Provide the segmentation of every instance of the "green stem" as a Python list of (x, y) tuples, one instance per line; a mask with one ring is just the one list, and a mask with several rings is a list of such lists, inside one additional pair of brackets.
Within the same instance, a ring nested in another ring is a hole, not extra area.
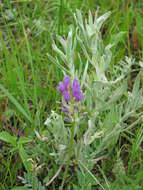
[(61, 30), (62, 27), (63, 29), (63, 0), (60, 0), (60, 6), (59, 11), (59, 15), (58, 19), (59, 17), (58, 24), (58, 33), (60, 36)]
[(62, 190), (66, 179), (69, 167), (70, 161), (72, 154), (73, 150), (74, 138), (75, 124), (75, 122), (74, 122), (71, 129), (71, 134), (70, 147), (68, 155), (68, 158), (66, 167), (63, 178), (61, 186), (61, 188)]
[(126, 8), (127, 20), (127, 37), (128, 51), (128, 55), (129, 57), (131, 53), (130, 44), (129, 31), (130, 30), (129, 21), (129, 0), (127, 0), (126, 4)]
[(34, 172), (33, 175), (32, 179), (33, 177), (32, 182), (32, 190), (36, 190), (36, 177)]

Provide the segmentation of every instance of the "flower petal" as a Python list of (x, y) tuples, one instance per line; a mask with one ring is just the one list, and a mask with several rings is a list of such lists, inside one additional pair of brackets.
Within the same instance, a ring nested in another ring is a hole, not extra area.
[(59, 82), (58, 89), (59, 92), (63, 93), (64, 91), (64, 86), (63, 82)]
[(68, 102), (70, 101), (70, 95), (68, 91), (64, 91), (62, 95), (63, 95), (65, 101)]
[(65, 89), (68, 90), (68, 88), (70, 84), (70, 77), (69, 76), (65, 76), (64, 79), (64, 81), (63, 81)]

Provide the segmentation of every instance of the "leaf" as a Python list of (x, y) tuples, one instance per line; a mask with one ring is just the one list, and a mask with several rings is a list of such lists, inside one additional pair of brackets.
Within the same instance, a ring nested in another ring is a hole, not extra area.
[(7, 89), (6, 90), (2, 84), (0, 84), (0, 88), (3, 92), (10, 100), (22, 114), (26, 117), (29, 122), (30, 120), (30, 123), (32, 123), (32, 119), (31, 118), (26, 112), (16, 99), (11, 95)]
[(100, 30), (103, 24), (110, 15), (112, 13), (110, 11), (101, 16), (96, 20), (97, 24), (98, 31), (99, 30)]
[(114, 94), (112, 94), (111, 98), (108, 103), (110, 104), (115, 102), (121, 98), (122, 96), (126, 91), (127, 85), (126, 81), (120, 86), (122, 87), (117, 88), (114, 92)]
[(139, 64), (142, 69), (143, 67), (143, 62), (141, 61), (139, 61)]
[(66, 63), (66, 57), (64, 53), (57, 47), (55, 43), (53, 43), (52, 47), (54, 51), (58, 54), (63, 62)]
[(10, 190), (30, 190), (26, 187), (18, 186), (19, 187), (15, 187)]
[(113, 172), (114, 174), (119, 181), (121, 177), (121, 176), (125, 176), (126, 172), (125, 173), (125, 169), (122, 159), (119, 157), (118, 157), (115, 164), (114, 163)]
[(140, 85), (140, 81), (141, 77), (140, 78), (140, 73), (139, 73), (136, 78), (134, 83), (132, 92), (133, 96), (133, 97), (137, 97), (138, 95)]
[(81, 160), (79, 160), (79, 164), (83, 167), (85, 171), (87, 171), (88, 174), (92, 177), (96, 184), (98, 184), (101, 188), (102, 190), (106, 190), (105, 189), (96, 176), (94, 175), (93, 174), (84, 163), (81, 162)]
[(63, 71), (67, 73), (69, 73), (69, 71), (63, 66), (61, 65), (63, 64), (59, 64), (57, 60), (58, 59), (56, 59), (53, 57), (48, 53), (47, 54), (48, 58), (51, 62), (57, 66)]
[(110, 43), (115, 45), (116, 47), (117, 45), (120, 41), (122, 41), (126, 34), (126, 31), (122, 31), (118, 33), (111, 36), (111, 38)]
[(84, 83), (87, 76), (88, 65), (88, 61), (87, 61), (84, 71), (81, 82), (81, 87), (82, 87)]
[(19, 146), (23, 144), (28, 143), (32, 141), (33, 140), (27, 137), (20, 137), (20, 140), (19, 138), (18, 144)]
[(103, 131), (101, 130), (102, 131), (97, 131), (96, 133), (96, 129), (97, 130), (95, 125), (94, 125), (93, 121), (89, 120), (88, 123), (88, 128), (84, 135), (84, 141), (85, 145), (88, 145), (94, 142), (95, 139), (101, 138), (102, 134), (103, 136)]
[(31, 173), (32, 169), (31, 171), (32, 168), (31, 165), (31, 160), (30, 162), (29, 157), (25, 151), (22, 145), (20, 145), (18, 146), (19, 152), (19, 154), (26, 169), (28, 173)]
[(11, 145), (16, 146), (16, 141), (15, 137), (12, 136), (7, 132), (4, 131), (0, 133), (0, 140), (1, 140), (8, 143), (13, 144)]

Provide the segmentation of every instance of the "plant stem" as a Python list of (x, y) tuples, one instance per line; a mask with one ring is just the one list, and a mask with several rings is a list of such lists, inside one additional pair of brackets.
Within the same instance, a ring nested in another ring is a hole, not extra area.
[(61, 188), (62, 190), (67, 176), (69, 166), (71, 157), (72, 155), (73, 150), (74, 138), (75, 124), (75, 123), (74, 121), (71, 129), (71, 134), (70, 147), (68, 155), (68, 158), (66, 167), (63, 178), (61, 186)]
[(127, 36), (128, 50), (128, 56), (132, 55), (131, 54), (130, 45), (129, 30), (130, 28), (129, 25), (129, 0), (127, 0), (126, 4), (126, 8), (127, 20)]
[(32, 190), (36, 190), (36, 177), (34, 172), (33, 175), (32, 179), (33, 177), (32, 182)]
[(63, 0), (60, 0), (60, 4), (59, 13), (58, 28), (58, 33), (60, 36), (61, 30), (63, 27)]

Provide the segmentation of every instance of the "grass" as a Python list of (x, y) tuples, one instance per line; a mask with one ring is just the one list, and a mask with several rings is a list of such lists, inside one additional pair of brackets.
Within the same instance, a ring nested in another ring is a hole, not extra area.
[[(35, 173), (38, 186), (42, 189), (42, 185), (47, 183), (55, 174), (59, 168), (54, 159), (50, 154), (51, 150), (54, 150), (54, 144), (51, 138), (47, 146), (41, 141), (36, 139), (34, 130), (38, 131), (40, 136), (47, 134), (44, 124), (43, 124), (51, 110), (56, 110), (59, 114), (59, 109), (57, 102), (61, 98), (56, 89), (58, 83), (62, 78), (62, 73), (59, 68), (48, 59), (47, 53), (55, 57), (56, 55), (52, 48), (53, 39), (60, 48), (60, 43), (56, 40), (56, 35), (60, 35), (66, 37), (71, 28), (73, 29), (73, 35), (76, 36), (76, 23), (74, 18), (74, 14), (77, 8), (81, 10), (84, 18), (86, 18), (90, 8), (92, 15), (99, 8), (99, 16), (110, 10), (112, 14), (101, 29), (104, 45), (114, 44), (112, 51), (113, 55), (110, 67), (107, 74), (113, 81), (121, 71), (116, 69), (116, 67), (121, 67), (119, 63), (121, 60), (125, 60), (125, 56), (131, 56), (138, 60), (142, 61), (143, 47), (143, 32), (142, 24), (143, 18), (142, 12), (143, 6), (141, 0), (122, 1), (118, 0), (111, 2), (111, 0), (92, 0), (88, 2), (85, 0), (66, 1), (68, 0), (20, 1), (16, 1), (6, 0), (0, 4), (0, 97), (0, 131), (6, 131), (12, 135), (18, 144), (20, 137), (20, 132), (24, 132), (24, 137), (32, 138), (36, 145), (28, 147), (26, 142), (16, 147), (0, 141), (0, 188), (3, 190), (11, 189), (17, 185), (22, 185), (21, 181), (18, 176), (24, 177), (23, 183), (30, 184), (32, 179), (25, 172), (24, 166), (21, 158), (27, 158), (27, 154), (37, 162), (39, 158), (41, 164), (46, 163), (50, 160), (49, 168), (43, 169), (39, 169), (42, 177)], [(75, 166), (76, 176), (72, 172), (68, 179), (65, 189), (107, 189), (111, 190), (118, 189), (143, 189), (142, 176), (143, 163), (142, 152), (143, 131), (142, 126), (142, 108), (128, 107), (129, 110), (137, 110), (130, 119), (125, 122), (119, 122), (124, 125), (123, 132), (113, 131), (109, 131), (115, 126), (121, 111), (117, 109), (120, 105), (124, 111), (125, 109), (124, 101), (137, 105), (142, 101), (138, 99), (142, 95), (141, 91), (142, 81), (133, 70), (143, 70), (136, 64), (132, 69), (131, 73), (128, 77), (128, 84), (124, 85), (118, 90), (124, 94), (124, 98), (117, 101), (111, 110), (105, 109), (105, 105), (101, 107), (103, 110), (98, 122), (99, 127), (108, 128), (107, 136), (114, 139), (109, 148), (103, 147), (108, 144), (108, 138), (105, 138), (105, 142), (99, 147), (109, 154), (107, 159), (102, 159), (96, 162), (96, 166), (91, 170), (92, 166), (87, 167), (80, 159), (79, 164), (80, 170), (77, 168), (75, 159)], [(58, 189), (63, 177), (59, 175), (57, 181), (50, 184), (50, 189)], [(128, 85), (128, 89), (133, 88), (132, 95), (134, 99), (128, 99), (127, 92), (124, 91), (126, 85)], [(92, 146), (87, 148), (87, 155), (98, 147), (99, 142), (95, 142)], [(94, 74), (91, 66), (90, 69), (91, 79)], [(84, 65), (87, 59), (83, 56), (82, 60)], [(79, 66), (79, 61), (77, 55), (77, 69)], [(113, 97), (111, 92), (106, 93)], [(115, 92), (114, 99), (118, 98)], [(81, 53), (80, 47), (76, 47)], [(69, 166), (71, 172), (73, 166)], [(62, 174), (65, 169), (61, 168)], [(42, 178), (46, 178), (43, 183)], [(117, 88), (113, 87), (112, 91)]]

